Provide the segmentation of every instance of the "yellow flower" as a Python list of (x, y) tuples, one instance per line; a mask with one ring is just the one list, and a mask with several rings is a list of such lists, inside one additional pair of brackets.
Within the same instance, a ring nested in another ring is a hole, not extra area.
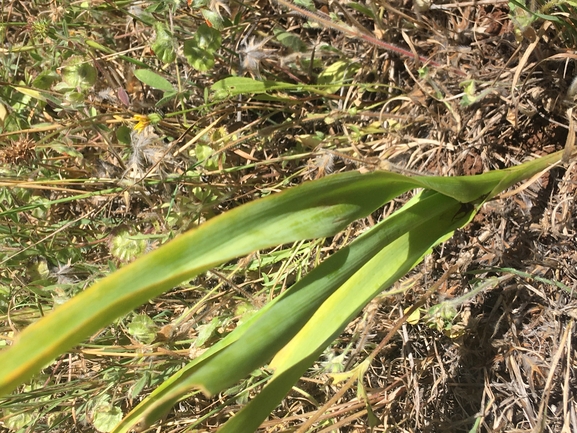
[(135, 114), (132, 119), (132, 120), (138, 122), (133, 126), (134, 131), (138, 132), (142, 132), (150, 123), (150, 121), (149, 117), (145, 115)]

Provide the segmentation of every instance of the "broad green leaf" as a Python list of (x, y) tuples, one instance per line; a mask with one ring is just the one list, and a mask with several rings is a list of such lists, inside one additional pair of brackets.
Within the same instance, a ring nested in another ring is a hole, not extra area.
[(201, 347), (214, 335), (216, 331), (222, 324), (222, 320), (216, 316), (207, 324), (199, 326), (197, 330), (198, 331), (198, 335), (194, 342), (194, 347)]
[(120, 125), (116, 131), (116, 137), (120, 143), (122, 143), (126, 145), (130, 145), (132, 141), (130, 136), (131, 130), (128, 126), (124, 125)]
[(61, 72), (63, 81), (71, 87), (80, 89), (81, 90), (87, 90), (95, 84), (97, 77), (97, 72), (95, 67), (91, 65), (92, 60), (85, 60), (79, 57), (73, 57), (68, 61), (66, 66), (62, 68), (62, 72)]
[(491, 199), (513, 185), (538, 173), (548, 168), (559, 161), (561, 153), (557, 152), (532, 161), (513, 167), (507, 169), (491, 171), (481, 175), (453, 177), (421, 176), (413, 178), (421, 187), (431, 189), (453, 198), (462, 203), (471, 203), (476, 204), (480, 201)]
[[(145, 425), (153, 422), (156, 417), (160, 416), (188, 392), (196, 387), (209, 394), (213, 394), (231, 385), (271, 359), (298, 331), (333, 292), (362, 267), (364, 263), (386, 246), (412, 227), (422, 224), (420, 214), (408, 212), (404, 215), (390, 217), (387, 224), (380, 223), (377, 230), (372, 230), (329, 258), (287, 291), (254, 315), (228, 336), (191, 363), (154, 391), (152, 395), (135, 408), (115, 431), (115, 433), (124, 432), (133, 423), (145, 420)], [(438, 210), (429, 210), (430, 201), (424, 205), (430, 215), (438, 215)], [(226, 368), (225, 365), (235, 365), (235, 369)]]
[(149, 316), (144, 314), (139, 314), (141, 315), (136, 315), (128, 326), (128, 332), (135, 338), (140, 342), (146, 344), (151, 344), (155, 340), (158, 328), (154, 322)]
[(55, 81), (56, 82), (59, 78), (57, 73), (51, 70), (42, 71), (33, 81), (32, 83), (32, 87), (44, 90), (48, 90), (52, 85)]
[[(281, 372), (301, 358), (306, 357), (329, 344), (360, 311), (367, 303), (383, 290), (390, 286), (418, 263), (431, 248), (449, 237), (455, 229), (465, 224), (475, 212), (473, 209), (461, 214), (461, 203), (440, 193), (426, 194), (422, 193), (416, 200), (395, 214), (396, 219), (382, 222), (383, 226), (399, 231), (403, 234), (385, 246), (376, 254), (367, 260), (363, 266), (323, 303), (295, 338), (276, 355), (270, 366), (276, 371)], [(416, 218), (416, 224), (408, 229), (398, 227), (403, 225), (403, 221), (409, 213), (411, 218)]]
[[(205, 169), (210, 170), (217, 170), (219, 165), (219, 160), (224, 161), (220, 159), (225, 155), (220, 155), (211, 156), (214, 154), (214, 150), (208, 145), (199, 143), (195, 147), (195, 155), (197, 160)], [(202, 189), (203, 193), (207, 193), (205, 189)]]
[(220, 48), (222, 41), (222, 37), (219, 31), (204, 24), (198, 28), (193, 39), (185, 41), (183, 49), (184, 54), (189, 64), (199, 71), (204, 72), (208, 71), (213, 67), (215, 62), (214, 53)]
[(203, 9), (202, 8), (201, 12), (206, 21), (210, 22), (210, 23), (214, 29), (219, 30), (223, 30), (224, 26), (225, 26), (225, 22), (222, 16), (218, 13), (211, 10)]
[(115, 406), (108, 406), (110, 407), (98, 409), (93, 415), (93, 424), (95, 428), (98, 432), (107, 433), (112, 431), (115, 425), (119, 423), (123, 416), (121, 409)]
[[(317, 334), (316, 327), (310, 326), (291, 346), (282, 350), (276, 357), (277, 369), (271, 383), (244, 409), (226, 424), (223, 431), (253, 431), (275, 407), (303, 373), (318, 357), (325, 347), (340, 330), (370, 299), (421, 260), (430, 248), (450, 236), (454, 229), (463, 225), (472, 218), (476, 210), (473, 206), (465, 206), (457, 200), (436, 193), (431, 195), (421, 194), (418, 199), (328, 259), (289, 290), (262, 309), (237, 329), (163, 384), (128, 415), (114, 432), (126, 432), (134, 423), (143, 422), (146, 426), (159, 418), (181, 398), (197, 387), (210, 395), (224, 389), (247, 375), (255, 368), (266, 363), (306, 322), (341, 285), (342, 306), (329, 303), (325, 315), (316, 316), (329, 322), (321, 324), (321, 332)], [(477, 200), (477, 206), (499, 185), (507, 187), (523, 175), (527, 177), (546, 168), (561, 157), (558, 153), (545, 160), (537, 160), (516, 168), (502, 171), (497, 176), (493, 173), (462, 178), (425, 178), (428, 183), (446, 192), (471, 201)], [(354, 279), (349, 281), (350, 277), (362, 267), (370, 264)], [(416, 185), (425, 183), (423, 178), (413, 179)], [(229, 365), (236, 365), (235, 373), (230, 371)], [(298, 351), (300, 347), (310, 349), (305, 353)], [(335, 320), (335, 310), (342, 320)], [(389, 186), (395, 182), (391, 176)]]
[(199, 48), (195, 40), (189, 40), (184, 43), (183, 50), (185, 57), (190, 65), (200, 72), (205, 72), (211, 69), (214, 65), (214, 55), (211, 53), (206, 51)]
[(173, 62), (176, 58), (175, 43), (173, 39), (172, 35), (168, 30), (165, 25), (157, 21), (154, 26), (156, 32), (156, 36), (154, 41), (151, 45), (152, 50), (158, 58), (160, 60), (164, 63), (169, 63)]
[(142, 82), (147, 85), (155, 89), (161, 90), (165, 92), (172, 92), (175, 90), (171, 83), (163, 77), (152, 71), (148, 69), (139, 69), (134, 71), (134, 75)]
[(195, 34), (194, 39), (198, 48), (212, 54), (216, 52), (220, 47), (222, 43), (222, 37), (220, 32), (216, 29), (212, 28), (205, 24), (201, 24)]

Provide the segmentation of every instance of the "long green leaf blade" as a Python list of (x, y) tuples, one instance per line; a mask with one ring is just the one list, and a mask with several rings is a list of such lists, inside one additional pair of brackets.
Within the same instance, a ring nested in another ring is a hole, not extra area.
[[(380, 237), (381, 232), (396, 231), (402, 234), (387, 243), (377, 252), (371, 251), (366, 257), (365, 264), (338, 287), (333, 287), (329, 296), (294, 337), (275, 357), (270, 365), (275, 371), (273, 376), (261, 393), (219, 430), (224, 433), (255, 431), (265, 418), (284, 397), (294, 383), (317, 358), (320, 354), (374, 296), (386, 288), (416, 265), (433, 246), (448, 238), (456, 228), (463, 226), (470, 220), (477, 210), (471, 209), (465, 213), (461, 212), (461, 203), (439, 193), (422, 195), (392, 217), (382, 222), (350, 245), (352, 250), (374, 237)], [(414, 224), (406, 225), (407, 220), (414, 220)]]
[[(368, 214), (393, 197), (412, 187), (410, 179), (389, 173), (373, 173), (366, 175), (350, 173), (343, 176), (330, 177), (250, 203), (220, 216), (181, 236), (98, 282), (37, 322), (27, 327), (16, 339), (12, 347), (0, 353), (0, 395), (9, 393), (57, 356), (69, 349), (116, 319), (184, 280), (228, 260), (264, 248), (301, 239), (330, 236), (336, 233), (352, 221)], [(392, 179), (388, 189), (375, 190), (375, 184)]]
[[(329, 258), (288, 290), (266, 306), (258, 313), (228, 336), (170, 378), (135, 408), (117, 428), (114, 433), (124, 432), (135, 423), (141, 421), (146, 425), (150, 424), (179, 400), (193, 389), (200, 389), (211, 395), (223, 390), (245, 377), (252, 371), (268, 362), (285, 344), (289, 342), (333, 292), (344, 283), (368, 261), (385, 247), (404, 234), (423, 224), (423, 215), (406, 207), (404, 214), (397, 213)], [(425, 208), (427, 217), (431, 218), (446, 211), (437, 204), (438, 194), (425, 200), (421, 206)], [(441, 195), (453, 205), (456, 201)]]

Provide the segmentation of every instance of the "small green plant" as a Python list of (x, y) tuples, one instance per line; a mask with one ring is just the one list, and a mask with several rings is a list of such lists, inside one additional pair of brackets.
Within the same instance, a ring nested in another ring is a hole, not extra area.
[[(31, 377), (49, 361), (124, 314), (182, 281), (218, 264), (260, 249), (297, 240), (333, 235), (354, 220), (368, 214), (400, 193), (416, 187), (426, 188), (399, 211), (332, 256), (283, 294), (268, 304), (161, 385), (125, 417), (112, 431), (117, 433), (129, 431), (135, 424), (150, 425), (180, 399), (197, 388), (208, 394), (214, 394), (228, 388), (259, 367), (267, 365), (275, 372), (261, 392), (222, 428), (222, 432), (253, 431), (290, 389), (294, 382), (367, 303), (418, 263), (433, 246), (448, 238), (454, 230), (470, 221), (482, 204), (516, 182), (542, 171), (561, 159), (562, 151), (510, 169), (463, 178), (409, 177), (387, 172), (350, 173), (328, 177), (246, 205), (221, 215), (124, 267), (76, 296), (53, 313), (26, 328), (10, 348), (0, 353), (0, 393), (6, 394)], [(154, 329), (154, 325), (143, 315), (138, 322), (133, 320), (129, 332), (146, 343), (154, 340), (144, 329)], [(219, 324), (218, 320), (202, 331), (206, 342)], [(117, 416), (106, 409), (106, 419)]]
[(203, 24), (197, 30), (193, 38), (185, 42), (183, 48), (184, 54), (189, 64), (199, 71), (204, 72), (208, 71), (214, 66), (215, 58), (214, 54), (218, 51), (222, 43), (222, 38), (220, 32), (216, 29)]
[[(533, 4), (530, 8), (524, 0), (511, 0), (509, 3), (510, 17), (515, 26), (516, 39), (520, 40), (524, 35), (534, 39), (534, 30), (530, 30), (533, 23), (542, 20), (552, 22), (560, 33), (564, 37), (573, 43), (577, 40), (577, 21), (575, 14), (577, 3), (570, 1), (561, 0), (545, 1), (539, 1), (535, 2), (536, 10), (532, 10)], [(556, 9), (560, 10), (562, 14), (551, 13)]]

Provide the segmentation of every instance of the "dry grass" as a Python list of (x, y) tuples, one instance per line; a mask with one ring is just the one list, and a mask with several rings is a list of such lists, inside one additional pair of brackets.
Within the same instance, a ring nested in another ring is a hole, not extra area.
[[(209, 72), (198, 72), (181, 59), (164, 66), (151, 52), (152, 26), (129, 17), (139, 12), (136, 4), (97, 2), (85, 11), (76, 3), (3, 2), (1, 101), (17, 107), (19, 125), (7, 125), (0, 138), (3, 225), (1, 253), (0, 332), (17, 331), (52, 307), (54, 299), (65, 299), (133, 256), (119, 256), (114, 243), (124, 233), (143, 235), (146, 243), (134, 245), (134, 256), (232, 207), (300, 182), (343, 170), (383, 168), (447, 176), (473, 174), (510, 166), (565, 147), (568, 127), (566, 95), (575, 73), (576, 10), (568, 5), (541, 8), (566, 25), (538, 19), (521, 32), (505, 1), (436, 4), (421, 12), (405, 2), (361, 2), (365, 10), (342, 3), (350, 18), (336, 5), (315, 4), (321, 11), (334, 13), (349, 26), (363, 26), (379, 39), (403, 47), (442, 65), (435, 68), (307, 21), (268, 1), (209, 3), (231, 23), (220, 32), (224, 41)], [(402, 296), (374, 300), (262, 426), (262, 431), (362, 432), (371, 429), (366, 402), (380, 421), (372, 432), (577, 432), (576, 319), (577, 257), (575, 192), (577, 164), (571, 161), (527, 185), (519, 193), (488, 204), (467, 229), (457, 233), (400, 284), (410, 289)], [(331, 240), (301, 244), (249, 257), (191, 281), (141, 309), (160, 327), (153, 351), (129, 335), (128, 317), (45, 370), (29, 397), (0, 401), (7, 409), (33, 411), (39, 418), (19, 431), (91, 431), (91, 405), (100, 395), (112, 395), (126, 410), (137, 404), (140, 392), (152, 389), (199, 349), (194, 343), (211, 320), (215, 327), (207, 340), (218, 338), (248, 309), (262, 305), (313, 265), (399, 206), (395, 202)], [(270, 98), (244, 96), (224, 101), (205, 100), (204, 90), (220, 79), (240, 71), (248, 76), (306, 85), (316, 83), (325, 67), (339, 61), (350, 70), (350, 82), (333, 93), (277, 92)], [(180, 403), (155, 432), (214, 431), (259, 387), (264, 371), (211, 401), (199, 394)], [(69, 54), (91, 58), (99, 79), (77, 103), (50, 89), (63, 106), (27, 99), (7, 85), (27, 86), (44, 69), (62, 67)], [(117, 141), (118, 125), (134, 128), (138, 114), (150, 114), (163, 93), (139, 83), (127, 58), (143, 62), (172, 81), (179, 95), (161, 107), (164, 118), (145, 130), (151, 140), (130, 145)], [(153, 13), (156, 19), (172, 23), (177, 44), (190, 37), (204, 20), (199, 10), (180, 3)], [(379, 345), (396, 322), (400, 330), (388, 337), (363, 377), (365, 397), (357, 393), (358, 383), (333, 383), (331, 374), (355, 367)], [(405, 309), (418, 302), (441, 277), (445, 279), (435, 294), (425, 300), (420, 321), (398, 323)], [(455, 305), (454, 317), (430, 314), (432, 306), (461, 297), (483, 282), (489, 287)], [(272, 35), (281, 28), (303, 44), (301, 52), (289, 48)], [(88, 39), (115, 49), (110, 55), (85, 47)], [(301, 427), (311, 417), (317, 417), (313, 427)], [(24, 47), (32, 47), (39, 58), (30, 57)]]

